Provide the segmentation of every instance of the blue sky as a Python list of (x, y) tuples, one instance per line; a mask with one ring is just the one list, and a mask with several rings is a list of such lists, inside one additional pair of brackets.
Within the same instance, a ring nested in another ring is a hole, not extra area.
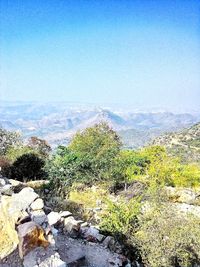
[(1, 26), (0, 44), (1, 80), (0, 99), (5, 100), (44, 101), (65, 101), (99, 103), (119, 103), (136, 107), (147, 107), (156, 106), (174, 108), (198, 108), (200, 101), (200, 1), (187, 0), (83, 0), (1, 0)]

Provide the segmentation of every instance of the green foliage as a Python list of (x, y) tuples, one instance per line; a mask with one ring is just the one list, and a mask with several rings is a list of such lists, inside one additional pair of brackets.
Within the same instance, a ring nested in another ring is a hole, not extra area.
[(145, 266), (158, 267), (165, 267), (182, 266), (189, 267), (200, 261), (200, 230), (199, 232), (200, 223), (199, 219), (190, 215), (180, 213), (169, 204), (161, 205), (155, 207), (144, 213), (138, 217), (138, 222), (139, 226), (134, 235), (130, 235), (130, 241), (137, 245), (140, 250), (140, 253)]
[(62, 189), (63, 187), (67, 187), (71, 186), (74, 181), (79, 180), (77, 179), (81, 177), (81, 167), (82, 165), (80, 160), (75, 153), (66, 147), (62, 146), (59, 146), (55, 154), (46, 162), (45, 169), (51, 182), (53, 187), (57, 192), (58, 194)]
[(13, 162), (18, 158), (25, 154), (34, 153), (35, 151), (31, 148), (27, 146), (12, 146), (7, 150), (6, 155), (6, 157), (9, 161)]
[(102, 216), (102, 220), (100, 225), (102, 230), (108, 231), (116, 236), (125, 235), (130, 232), (134, 233), (137, 227), (137, 214), (138, 216), (140, 210), (141, 204), (140, 198), (129, 200), (131, 201), (125, 201), (125, 200), (121, 198), (116, 202), (110, 201), (112, 200), (107, 199), (107, 208), (105, 212)]
[(17, 146), (21, 144), (21, 141), (20, 134), (16, 132), (12, 132), (5, 130), (1, 128), (0, 129), (0, 155), (3, 156), (4, 156), (9, 148), (13, 146)]
[(120, 150), (121, 144), (119, 137), (106, 123), (101, 123), (89, 128), (88, 128), (82, 132), (78, 132), (73, 139), (69, 147), (72, 151), (76, 153), (81, 160), (83, 164), (83, 168), (89, 168), (94, 180), (98, 180), (108, 178), (107, 176), (108, 172), (111, 167), (113, 163), (113, 159), (117, 156)]
[(100, 181), (108, 179), (108, 174), (111, 167), (114, 159), (119, 152), (121, 143), (117, 135), (107, 124), (101, 123), (76, 134), (69, 147), (59, 147), (55, 154), (51, 158), (47, 163), (45, 168), (48, 172), (50, 179), (55, 188), (59, 189), (60, 192), (61, 187), (71, 186), (75, 182), (84, 182), (88, 184), (92, 184), (96, 181)]
[(113, 163), (113, 165), (110, 171), (110, 175), (117, 185), (118, 184), (124, 183), (125, 185), (135, 179), (136, 179), (145, 174), (146, 170), (147, 167), (150, 162), (147, 156), (141, 154), (141, 152), (137, 151), (138, 152), (131, 150), (121, 150), (119, 154), (115, 159)]
[(44, 164), (45, 164), (44, 160), (39, 157), (36, 154), (30, 153), (26, 154), (24, 154), (16, 159), (12, 165), (10, 171), (9, 178), (15, 179), (25, 182), (31, 180), (37, 180), (45, 178), (45, 173), (43, 170)]

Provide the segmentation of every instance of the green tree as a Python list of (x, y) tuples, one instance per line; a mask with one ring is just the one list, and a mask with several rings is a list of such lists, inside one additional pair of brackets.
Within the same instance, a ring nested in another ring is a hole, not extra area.
[(112, 166), (114, 159), (120, 152), (121, 142), (119, 137), (116, 132), (111, 129), (106, 123), (95, 124), (93, 127), (88, 128), (83, 131), (76, 134), (73, 139), (69, 146), (69, 147), (81, 160), (82, 164), (82, 168), (89, 170), (91, 180), (95, 180), (108, 179), (109, 171)]

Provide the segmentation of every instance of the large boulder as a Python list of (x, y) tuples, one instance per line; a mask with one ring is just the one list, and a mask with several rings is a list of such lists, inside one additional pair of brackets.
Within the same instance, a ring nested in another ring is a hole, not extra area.
[(1, 200), (0, 207), (0, 259), (2, 259), (11, 253), (15, 250), (19, 242), (17, 233), (15, 229), (15, 218), (9, 215), (8, 211), (11, 197), (5, 196), (3, 196)]
[(34, 192), (32, 188), (27, 187), (23, 189), (18, 193), (11, 196), (2, 195), (1, 197), (0, 204), (0, 259), (2, 259), (8, 255), (15, 250), (19, 242), (18, 236), (16, 231), (15, 229), (15, 225), (22, 221), (26, 216), (27, 215), (26, 211), (34, 200), (39, 196)]

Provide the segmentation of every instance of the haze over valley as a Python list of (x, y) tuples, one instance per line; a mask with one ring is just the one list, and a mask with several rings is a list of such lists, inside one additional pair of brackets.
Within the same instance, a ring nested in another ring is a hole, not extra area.
[(45, 139), (54, 147), (59, 144), (66, 145), (74, 135), (78, 131), (94, 125), (100, 122), (106, 122), (115, 130), (119, 133), (123, 141), (124, 147), (133, 148), (137, 148), (146, 144), (152, 139), (166, 132), (177, 131), (190, 126), (200, 121), (200, 112), (190, 113), (175, 113), (162, 110), (152, 110), (151, 112), (146, 110), (127, 109), (120, 107), (109, 107), (105, 105), (100, 106), (89, 104), (70, 103), (64, 102), (59, 103), (15, 102), (3, 102), (0, 106), (0, 126), (8, 130), (20, 131), (24, 138), (35, 136)]

